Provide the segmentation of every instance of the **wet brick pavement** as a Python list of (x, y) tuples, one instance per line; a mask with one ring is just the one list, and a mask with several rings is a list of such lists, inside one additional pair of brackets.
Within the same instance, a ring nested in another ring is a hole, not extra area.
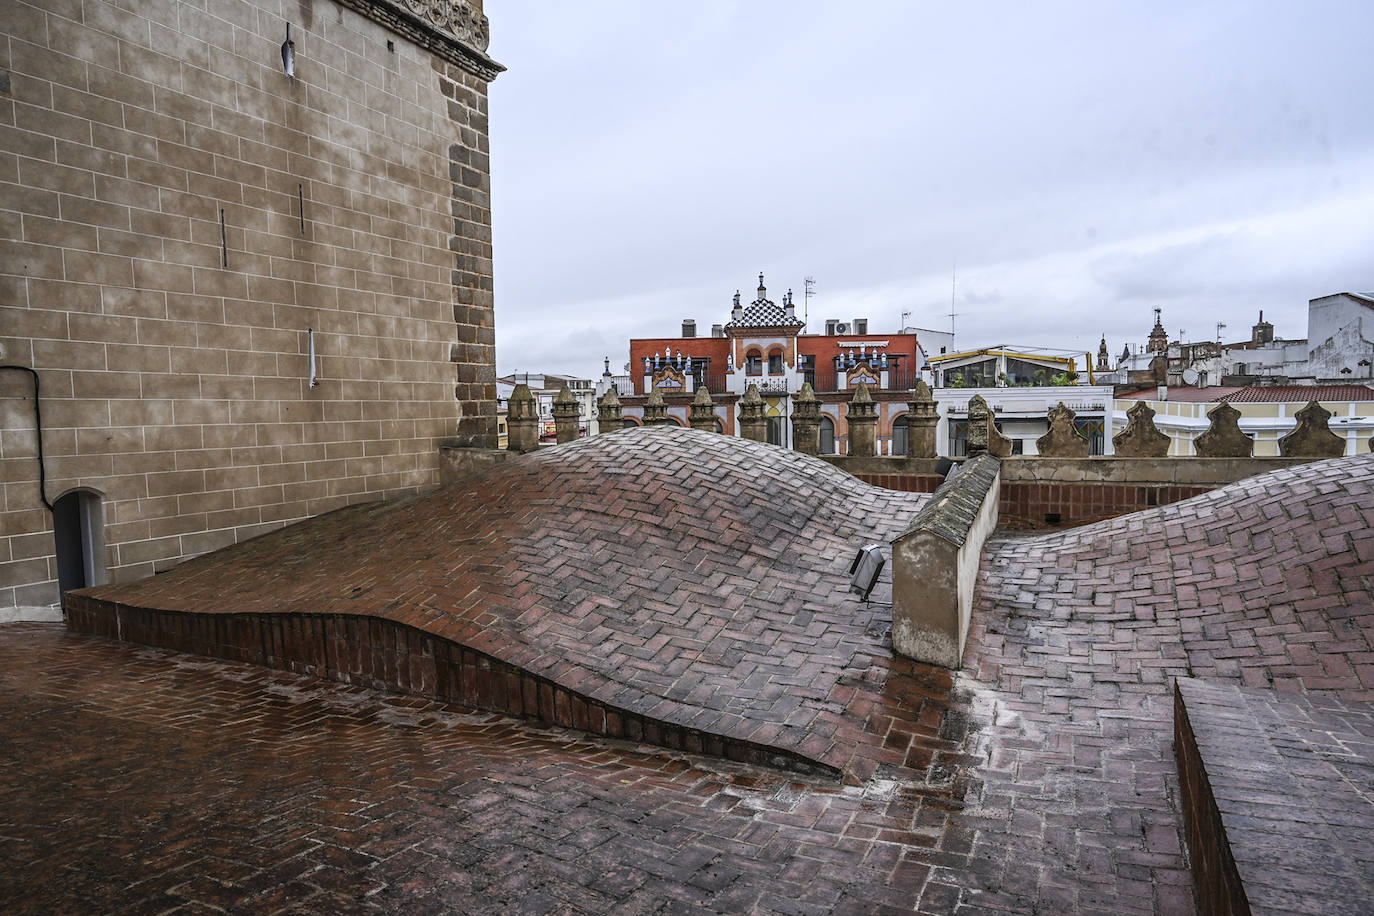
[(941, 747), (926, 766), (873, 777), (853, 786), (597, 740), (434, 704), (230, 663), (123, 645), (36, 625), (0, 627), (0, 712), (6, 724), (0, 803), (0, 854), (9, 864), (0, 893), (9, 910), (277, 909), (538, 912), (838, 912), (1192, 913), (1192, 886), (1180, 840), (1177, 775), (1172, 749), (1172, 678), (1190, 676), (1364, 701), (1369, 699), (1374, 565), (1374, 460), (1364, 456), (1296, 467), (1159, 509), (1052, 535), (1000, 536), (987, 546), (964, 669), (917, 720), (893, 717), (868, 740)]
[[(1199, 893), (1212, 889), (1219, 902), (1239, 884), (1253, 914), (1329, 916), (1368, 913), (1374, 905), (1374, 756), (1374, 706), (1327, 695), (1303, 695), (1193, 679), (1178, 680), (1176, 745), (1184, 778), (1193, 778), (1194, 807), (1201, 814), (1190, 828), (1190, 849), (1206, 851)], [(1227, 857), (1209, 854), (1224, 829)]]
[(372, 615), (424, 631), (546, 679), (599, 704), (677, 727), (780, 749), (863, 781), (883, 767), (923, 770), (938, 749), (905, 741), (889, 727), (894, 718), (921, 724), (905, 730), (934, 736), (949, 678), (917, 672), (888, 649), (890, 572), (867, 604), (849, 592), (848, 565), (859, 545), (894, 540), (928, 496), (895, 492), (866, 484), (818, 459), (766, 444), (661, 425), (588, 438), (506, 462), (483, 475), (409, 500), (336, 512), (189, 562), (140, 583), (90, 590), (92, 595), (132, 607), (210, 614)]
[(405, 912), (524, 913), (853, 912), (949, 912), (967, 894), (957, 884), (972, 833), (949, 825), (968, 786), (958, 779), (934, 787), (881, 781), (862, 788), (797, 780), (781, 772), (604, 741), (404, 696), (387, 695), (303, 676), (68, 633), (58, 625), (0, 625), (0, 849), (0, 911), (7, 913)]
[[(974, 870), (965, 887), (986, 887), (985, 872), (999, 890), (1031, 896), (1064, 879), (1077, 886), (1077, 905), (1103, 906), (1115, 894), (1118, 912), (1149, 912), (1151, 889), (1160, 912), (1174, 912), (1183, 902), (1158, 896), (1184, 866), (1180, 853), (1177, 774), (1172, 748), (1172, 681), (1186, 677), (1364, 702), (1374, 697), (1374, 459), (1357, 456), (1280, 470), (1171, 505), (1051, 535), (998, 537), (985, 550), (964, 672), (955, 682), (988, 696), (996, 711), (988, 736), (989, 765), (979, 769), (984, 791), (963, 813), (980, 827), (974, 858), (995, 863), (1004, 852), (1025, 862)], [(1374, 841), (1352, 854), (1374, 858)], [(1060, 852), (1067, 869), (1044, 860)]]

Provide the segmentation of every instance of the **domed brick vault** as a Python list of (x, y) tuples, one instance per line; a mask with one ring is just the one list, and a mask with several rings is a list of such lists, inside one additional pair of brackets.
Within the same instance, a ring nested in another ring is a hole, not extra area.
[[(875, 488), (817, 459), (767, 445), (683, 428), (658, 425), (596, 436), (510, 460), (477, 477), (403, 501), (349, 508), (195, 559), (154, 578), (123, 586), (89, 590), (72, 615), (77, 628), (101, 628), (83, 615), (120, 614), (124, 638), (312, 671), (345, 680), (415, 689), (610, 735), (863, 779), (884, 763), (902, 769), (929, 766), (933, 750), (916, 742), (912, 728), (937, 736), (950, 674), (893, 656), (885, 640), (890, 621), (890, 574), (866, 603), (849, 592), (848, 566), (860, 545), (888, 542), (902, 532), (927, 496)], [(885, 742), (894, 718), (911, 722), (900, 741)], [(399, 637), (388, 628), (359, 628), (362, 617), (402, 625)], [(454, 659), (451, 685), (428, 659)], [(414, 659), (392, 662), (396, 642)], [(265, 616), (287, 615), (300, 621), (267, 623)]]
[(663, 426), (630, 429), (541, 450), (441, 490), (397, 502), (353, 507), (193, 560), (149, 580), (71, 595), (69, 626), (123, 638), (440, 696), (601, 734), (865, 781), (877, 775), (928, 782), (958, 794), (959, 773), (982, 772), (989, 790), (1001, 771), (1049, 738), (1053, 757), (1079, 728), (1110, 732), (1117, 721), (1159, 736), (1152, 754), (1167, 755), (1172, 678), (1195, 676), (1365, 701), (1373, 698), (1371, 572), (1374, 568), (1374, 457), (1360, 456), (1286, 468), (1174, 504), (1054, 534), (996, 536), (985, 549), (963, 671), (954, 673), (892, 655), (888, 574), (867, 604), (848, 592), (847, 566), (859, 545), (889, 542), (904, 530), (927, 496), (875, 489), (815, 458), (734, 437)]

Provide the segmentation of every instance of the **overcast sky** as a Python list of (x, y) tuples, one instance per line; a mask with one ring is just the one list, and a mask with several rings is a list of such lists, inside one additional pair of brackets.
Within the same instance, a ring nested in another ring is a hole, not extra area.
[(803, 278), (817, 281), (809, 312), (811, 331), (828, 318), (868, 317), (874, 331), (894, 330), (907, 310), (912, 325), (948, 330), (953, 275), (958, 346), (1012, 344), (1095, 351), (1102, 333), (1115, 356), (1127, 342), (1143, 344), (1159, 305), (1171, 339), (1183, 328), (1188, 339), (1246, 338), (1260, 308), (1281, 337), (1305, 337), (1307, 299), (1374, 284), (1374, 2), (937, 3), (933, 2), (713, 2), (488, 0), (493, 56), (508, 67), (489, 89), (498, 369), (600, 375), (603, 355), (620, 371), (632, 337), (675, 336), (684, 317), (702, 329), (727, 320), (734, 290), (750, 302), (761, 270), (774, 300), (792, 287), (801, 312)]

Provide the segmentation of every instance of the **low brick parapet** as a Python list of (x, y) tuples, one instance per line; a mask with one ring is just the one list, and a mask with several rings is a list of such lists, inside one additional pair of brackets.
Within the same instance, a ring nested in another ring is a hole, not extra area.
[(1186, 830), (1199, 909), (1202, 914), (1318, 914), (1362, 912), (1374, 898), (1374, 867), (1370, 867), (1374, 817), (1371, 774), (1374, 770), (1374, 708), (1333, 697), (1298, 695), (1196, 678), (1178, 678), (1175, 687), (1175, 744)]
[[(1079, 525), (1183, 500), (1247, 478), (1312, 461), (1308, 458), (1137, 458), (1109, 456), (1078, 458), (1055, 458), (1015, 455), (1004, 462), (1000, 477), (999, 524), (1006, 528), (1023, 529)], [(893, 456), (855, 458), (848, 456), (823, 456), (829, 463), (873, 485), (904, 492), (933, 492), (942, 481), (936, 460)]]
[(893, 542), (893, 647), (896, 652), (921, 661), (950, 668), (960, 667), (970, 619), (974, 587), (983, 544), (997, 523), (1000, 460), (988, 453), (966, 461), (957, 474), (946, 480), (918, 513), (906, 531)]

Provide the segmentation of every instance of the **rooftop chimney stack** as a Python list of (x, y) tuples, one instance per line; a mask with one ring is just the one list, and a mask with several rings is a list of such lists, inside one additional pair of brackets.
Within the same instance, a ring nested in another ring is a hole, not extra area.
[(696, 338), (696, 323), (694, 319), (684, 319), (682, 322), (682, 331), (681, 336), (684, 338)]

